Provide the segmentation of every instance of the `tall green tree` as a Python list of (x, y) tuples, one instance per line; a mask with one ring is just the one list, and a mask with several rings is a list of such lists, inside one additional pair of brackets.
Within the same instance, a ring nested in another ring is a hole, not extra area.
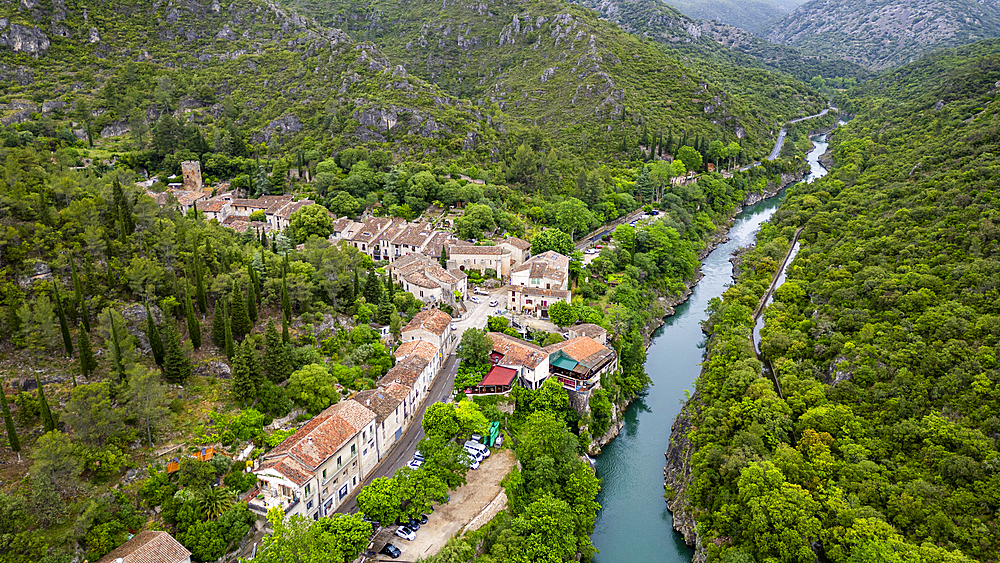
[(367, 302), (373, 305), (377, 305), (381, 301), (384, 290), (382, 283), (379, 279), (373, 268), (370, 268), (366, 278), (363, 293)]
[(108, 316), (111, 332), (112, 348), (114, 364), (114, 369), (121, 381), (125, 381), (125, 374), (121, 348), (121, 343), (114, 317), (110, 309), (108, 309)]
[(232, 336), (235, 341), (241, 341), (253, 330), (253, 324), (247, 312), (247, 306), (244, 300), (242, 292), (234, 285), (231, 295), (229, 316), (230, 322), (230, 328)]
[(132, 207), (124, 193), (121, 183), (116, 179), (113, 183), (113, 202), (117, 216), (120, 231), (119, 233), (122, 237), (126, 237), (132, 234), (135, 229), (135, 225)]
[(380, 477), (375, 479), (361, 490), (357, 497), (357, 504), (359, 509), (365, 516), (386, 525), (393, 523), (397, 520), (401, 512), (401, 496), (398, 482), (394, 479), (386, 477)]
[(230, 321), (230, 317), (227, 313), (224, 317), (224, 348), (227, 358), (231, 360), (234, 358), (235, 351), (233, 335)]
[(461, 350), (455, 354), (464, 361), (474, 365), (489, 363), (489, 356), (493, 348), (493, 341), (484, 330), (469, 328), (463, 333), (461, 341)]
[(213, 316), (211, 337), (214, 345), (220, 349), (224, 349), (226, 341), (225, 338), (225, 325), (226, 323), (224, 311), (224, 306), (221, 298), (215, 302)]
[(188, 334), (194, 349), (200, 349), (201, 343), (201, 326), (195, 317), (193, 305), (186, 280), (184, 280), (185, 296), (185, 310)]
[(248, 316), (252, 324), (256, 323), (258, 319), (257, 298), (253, 286), (255, 285), (252, 279), (247, 288), (247, 310)]
[(377, 322), (382, 325), (389, 325), (391, 321), (391, 315), (396, 312), (395, 307), (390, 301), (388, 295), (383, 294), (380, 301), (379, 300), (376, 316)]
[(0, 400), (2, 400), (2, 405), (4, 421), (8, 438), (9, 444), (13, 452), (17, 455), (19, 464), (21, 460), (20, 454), (21, 447), (9, 406), (6, 394), (3, 390), (6, 382), (0, 379)]
[(44, 391), (44, 387), (37, 375), (35, 377), (38, 390), (38, 400), (41, 418), (45, 432), (49, 432), (56, 429), (56, 425), (55, 420), (49, 407)]
[(287, 379), (294, 370), (290, 355), (286, 346), (275, 327), (273, 320), (269, 320), (265, 332), (265, 348), (262, 362), (264, 372), (269, 379), (275, 383), (279, 383)]
[(207, 300), (205, 284), (204, 269), (199, 251), (196, 246), (193, 258), (195, 275), (196, 289), (196, 300), (200, 313), (204, 315), (207, 311)]
[[(289, 321), (291, 320), (291, 307), (290, 300), (287, 288), (287, 278), (283, 276), (282, 280), (281, 301), (282, 311), (284, 320)], [(358, 275), (355, 271), (355, 277)]]
[(54, 300), (65, 350), (67, 355), (71, 357), (73, 350), (73, 346), (66, 315), (63, 307), (59, 289), (59, 283), (57, 278), (53, 277)]
[(556, 229), (544, 229), (531, 240), (531, 254), (534, 256), (550, 250), (570, 257), (575, 249), (571, 236), (563, 231)]
[(169, 382), (178, 383), (183, 383), (192, 374), (192, 368), (190, 360), (184, 352), (182, 347), (179, 333), (174, 326), (173, 322), (167, 321), (165, 330), (166, 348), (163, 369), (164, 378)]
[(282, 333), (281, 337), (282, 341), (286, 345), (290, 343), (290, 337), (288, 327), (288, 321), (283, 314), (281, 318), (282, 320)]
[(89, 334), (90, 330), (89, 313), (83, 295), (83, 285), (77, 272), (75, 265), (75, 261), (70, 259), (71, 271), (71, 278), (74, 288), (74, 294), (76, 302), (76, 306), (80, 318), (84, 326)]
[(441, 267), (447, 269), (448, 257), (448, 253), (446, 247), (442, 246), (440, 261)]
[(97, 367), (97, 362), (92, 350), (89, 335), (84, 326), (78, 329), (78, 340), (79, 358), (81, 373), (87, 380)]
[(230, 392), (234, 401), (240, 404), (245, 408), (252, 404), (257, 396), (257, 388), (253, 379), (252, 367), (250, 355), (255, 354), (249, 341), (245, 341), (237, 346), (236, 354), (232, 362), (232, 375)]
[(146, 324), (146, 335), (149, 342), (154, 360), (157, 366), (163, 367), (164, 359), (164, 345), (158, 328), (151, 314), (148, 304), (145, 304)]

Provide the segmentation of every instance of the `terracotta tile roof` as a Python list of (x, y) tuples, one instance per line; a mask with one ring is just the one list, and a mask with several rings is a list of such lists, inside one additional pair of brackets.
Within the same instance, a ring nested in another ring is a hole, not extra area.
[(452, 318), (451, 316), (438, 309), (431, 309), (417, 313), (413, 318), (402, 330), (403, 333), (421, 328), (439, 336), (444, 334), (449, 328)]
[(499, 246), (478, 246), (453, 244), (448, 248), (449, 258), (455, 258), (456, 256), (471, 255), (501, 256), (505, 254), (510, 254), (510, 251)]
[(368, 219), (358, 230), (351, 239), (352, 241), (370, 243), (377, 239), (382, 232), (388, 227), (394, 223), (394, 219), (386, 217), (374, 217)]
[(600, 343), (607, 340), (607, 330), (599, 325), (591, 323), (584, 323), (571, 327), (570, 330), (575, 334), (589, 337)]
[(309, 205), (316, 203), (315, 201), (307, 199), (291, 203), (285, 206), (278, 212), (274, 215), (286, 219), (290, 218), (291, 214), (300, 209)]
[(375, 413), (353, 400), (347, 400), (336, 403), (309, 421), (293, 435), (288, 437), (276, 447), (265, 455), (264, 460), (258, 471), (272, 467), (300, 485), (309, 479), (315, 469), (334, 454), (376, 417)]
[(232, 229), (239, 233), (242, 233), (249, 229), (251, 224), (245, 217), (233, 216), (228, 216), (221, 224)]
[(402, 277), (409, 283), (417, 286), (429, 289), (435, 289), (440, 287), (440, 285), (426, 276), (423, 272), (418, 271), (406, 274)]
[(493, 350), (503, 356), (500, 362), (507, 365), (524, 366), (534, 369), (549, 355), (545, 349), (515, 337), (512, 337), (502, 333), (489, 332), (488, 336), (493, 340)]
[(428, 364), (428, 361), (417, 355), (410, 355), (396, 363), (379, 381), (379, 385), (386, 386), (392, 383), (397, 383), (412, 388), (418, 378)]
[(521, 250), (530, 250), (530, 243), (522, 239), (515, 237), (509, 237), (501, 242), (504, 244), (508, 244), (512, 246)]
[(376, 422), (381, 423), (390, 415), (394, 412), (403, 399), (393, 396), (385, 388), (381, 388), (360, 391), (355, 395), (354, 400), (376, 413)]
[(422, 254), (413, 253), (403, 256), (397, 259), (390, 264), (390, 269), (400, 275), (404, 275), (421, 269), (426, 265), (430, 263), (432, 259)]
[(207, 198), (203, 192), (196, 191), (173, 190), (168, 193), (172, 194), (181, 206), (190, 206), (196, 201)]
[(540, 278), (545, 277), (562, 281), (567, 277), (569, 265), (569, 258), (553, 251), (547, 251), (547, 252), (534, 256), (512, 270), (512, 274), (526, 271), (530, 271), (530, 278)]
[(488, 373), (479, 384), (479, 386), (509, 386), (517, 375), (517, 370), (500, 366), (493, 366)]
[(423, 254), (437, 258), (441, 256), (442, 250), (445, 246), (447, 244), (454, 239), (454, 235), (450, 233), (442, 231), (436, 231), (424, 247)]
[(414, 248), (422, 248), (435, 233), (429, 223), (420, 223), (410, 224), (403, 229), (391, 240), (393, 245), (407, 245)]
[(257, 199), (234, 199), (231, 204), (236, 207), (244, 207), (262, 209), (266, 209), (269, 205), (264, 202)]
[(547, 346), (543, 349), (551, 354), (560, 351), (580, 363), (591, 369), (595, 368), (602, 364), (608, 358), (614, 356), (615, 351), (601, 344), (595, 340), (587, 336), (578, 336), (578, 337), (558, 343)]
[(219, 198), (212, 198), (212, 199), (196, 202), (196, 208), (204, 212), (220, 212), (231, 201)]
[(346, 217), (342, 217), (335, 220), (333, 224), (334, 232), (337, 233), (342, 233), (351, 223), (355, 222)]
[(126, 563), (179, 563), (187, 559), (191, 553), (172, 537), (167, 531), (143, 531), (97, 561), (97, 563), (111, 563), (120, 558)]
[(393, 382), (382, 386), (389, 395), (402, 401), (412, 392), (412, 388), (398, 383)]
[(427, 341), (421, 340), (412, 340), (401, 344), (393, 354), (398, 359), (406, 358), (411, 355), (417, 355), (429, 362), (433, 360), (438, 351), (437, 347)]

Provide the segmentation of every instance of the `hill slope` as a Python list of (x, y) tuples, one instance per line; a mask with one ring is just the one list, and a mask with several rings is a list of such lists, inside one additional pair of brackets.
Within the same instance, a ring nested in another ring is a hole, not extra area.
[(787, 11), (766, 0), (751, 0), (745, 1), (723, 0), (670, 0), (667, 4), (671, 5), (686, 15), (696, 19), (712, 19), (753, 32), (786, 15)]
[(805, 52), (840, 57), (876, 70), (882, 70), (914, 60), (921, 54), (937, 48), (961, 45), (1000, 35), (1000, 4), (995, 0), (812, 0), (770, 26), (763, 35), (772, 42), (799, 47)]
[[(765, 148), (774, 125), (792, 114), (803, 116), (823, 104), (817, 95), (790, 100), (791, 109), (780, 114), (758, 105), (761, 98), (740, 96), (721, 87), (694, 65), (684, 64), (654, 45), (627, 33), (613, 23), (598, 19), (594, 13), (566, 3), (517, 0), (502, 2), (457, 2), (378, 0), (323, 2), (316, 0), (292, 0), (291, 6), (350, 33), (357, 39), (374, 41), (392, 58), (403, 63), (410, 72), (435, 83), (452, 95), (498, 105), (506, 114), (573, 141), (581, 151), (595, 143), (622, 144), (616, 132), (636, 127), (634, 115), (649, 129), (742, 139), (755, 153)], [(623, 114), (631, 123), (622, 126)]]
[(4, 125), (26, 121), (35, 109), (73, 128), (91, 120), (95, 135), (116, 136), (145, 131), (165, 114), (205, 126), (210, 135), (213, 123), (234, 119), (253, 142), (281, 143), (311, 137), (340, 146), (358, 142), (394, 140), (405, 147), (469, 149), (494, 134), (480, 111), (395, 66), (373, 44), (357, 43), (345, 33), (258, 0), (237, 0), (223, 5), (214, 0), (193, 1), (179, 4), (144, 1), (126, 3), (56, 0), (52, 2), (24, 2), (0, 5), (0, 101), (5, 103)]

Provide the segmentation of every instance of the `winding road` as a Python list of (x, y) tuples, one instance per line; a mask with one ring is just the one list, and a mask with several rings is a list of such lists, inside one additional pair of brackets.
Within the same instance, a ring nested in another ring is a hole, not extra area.
[[(771, 152), (766, 160), (773, 160), (777, 159), (782, 149), (787, 133), (787, 126), (780, 129), (779, 133), (774, 146)], [(788, 126), (803, 121), (818, 118), (826, 115), (831, 111), (840, 111), (835, 107), (831, 105), (829, 107), (816, 114), (793, 119), (787, 122)], [(739, 170), (746, 171), (753, 167), (760, 166), (762, 162), (755, 162)]]

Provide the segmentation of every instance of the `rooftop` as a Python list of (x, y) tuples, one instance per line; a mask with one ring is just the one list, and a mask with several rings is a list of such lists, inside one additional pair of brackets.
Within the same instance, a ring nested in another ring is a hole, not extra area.
[(427, 365), (428, 361), (417, 355), (411, 355), (399, 361), (379, 380), (379, 384), (387, 386), (392, 383), (396, 383), (402, 385), (412, 388), (416, 381)]
[(388, 392), (385, 388), (380, 387), (376, 389), (364, 390), (359, 392), (355, 395), (354, 400), (368, 408), (376, 414), (376, 422), (381, 423), (396, 410), (402, 399), (394, 396)]
[(488, 373), (480, 383), (479, 386), (509, 386), (517, 375), (517, 370), (500, 366), (493, 366)]
[(179, 563), (187, 559), (192, 554), (166, 531), (143, 531), (136, 535), (126, 542), (97, 561), (97, 563), (112, 563), (120, 558), (125, 563)]
[(453, 244), (448, 248), (449, 258), (462, 255), (478, 255), (501, 256), (505, 254), (510, 254), (510, 251), (499, 246), (476, 246), (467, 244)]
[(545, 350), (551, 354), (560, 351), (568, 357), (589, 368), (593, 369), (615, 354), (613, 350), (601, 344), (595, 340), (587, 336), (580, 336), (568, 340), (554, 344), (545, 347)]
[(532, 296), (539, 297), (543, 296), (569, 299), (572, 295), (570, 290), (536, 288), (534, 287), (515, 285), (508, 285), (505, 290), (518, 292), (528, 296)]
[(489, 332), (488, 336), (493, 340), (493, 351), (502, 355), (501, 362), (506, 365), (525, 366), (533, 369), (539, 365), (548, 355), (545, 349), (515, 337), (495, 332)]
[(430, 362), (439, 351), (433, 344), (423, 340), (412, 340), (401, 344), (393, 354), (398, 359), (405, 358), (411, 355), (416, 355)]
[(451, 316), (438, 309), (429, 309), (417, 313), (409, 323), (402, 329), (402, 333), (419, 329), (423, 329), (440, 336), (444, 334), (449, 328), (452, 318)]
[(531, 244), (527, 241), (524, 240), (517, 237), (508, 237), (507, 239), (503, 240), (501, 244), (508, 244), (512, 246), (521, 250), (526, 250), (530, 249)]

